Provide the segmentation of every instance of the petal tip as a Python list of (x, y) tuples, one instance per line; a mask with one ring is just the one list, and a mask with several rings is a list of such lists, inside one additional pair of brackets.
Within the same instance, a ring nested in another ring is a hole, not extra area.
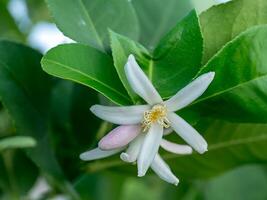
[(178, 186), (179, 182), (178, 178), (176, 178), (176, 180), (172, 183), (176, 186)]
[(138, 172), (138, 175), (136, 176), (141, 177), (145, 176), (145, 173), (143, 172)]
[(198, 152), (201, 154), (203, 154), (208, 151), (208, 150), (207, 146), (203, 146), (201, 149), (200, 148)]
[(79, 157), (80, 159), (84, 161), (87, 161), (86, 152), (82, 153), (79, 155)]
[(128, 61), (135, 60), (135, 58), (133, 54), (130, 54), (128, 57)]
[(209, 72), (208, 75), (211, 80), (213, 80), (215, 76), (215, 72), (211, 71), (213, 72)]
[(120, 157), (122, 161), (126, 162), (130, 162), (129, 157), (130, 156), (126, 153), (124, 152), (120, 154)]
[(145, 176), (146, 172), (141, 166), (140, 168), (140, 164), (139, 166), (137, 162), (138, 168), (138, 175), (136, 176), (141, 177)]
[(90, 107), (90, 111), (93, 113), (95, 113), (96, 109), (97, 109), (97, 105), (94, 105)]
[(188, 146), (185, 153), (188, 154), (192, 154), (193, 153), (193, 149), (189, 146)]

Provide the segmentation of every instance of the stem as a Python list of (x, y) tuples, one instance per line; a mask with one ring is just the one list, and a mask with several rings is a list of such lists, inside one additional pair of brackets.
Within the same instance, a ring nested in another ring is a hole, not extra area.
[(10, 188), (9, 195), (13, 200), (18, 199), (19, 199), (19, 192), (18, 187), (16, 183), (16, 177), (14, 173), (13, 158), (13, 152), (9, 150), (10, 151), (7, 151), (2, 153), (3, 157), (4, 165), (5, 166), (8, 177), (8, 180)]

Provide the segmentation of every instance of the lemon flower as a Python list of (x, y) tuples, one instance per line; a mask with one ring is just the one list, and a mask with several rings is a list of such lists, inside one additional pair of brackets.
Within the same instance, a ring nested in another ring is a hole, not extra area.
[[(128, 146), (127, 151), (121, 154), (121, 159), (127, 162), (133, 162), (137, 159), (138, 176), (144, 176), (150, 166), (159, 176), (165, 180), (167, 165), (157, 153), (160, 146), (169, 151), (182, 154), (190, 153), (188, 147), (184, 145), (180, 146), (163, 139), (164, 131), (174, 130), (181, 137), (194, 149), (201, 154), (207, 151), (207, 143), (203, 137), (189, 124), (174, 112), (187, 106), (204, 93), (214, 78), (215, 72), (204, 73), (174, 95), (174, 96), (164, 102), (161, 97), (145, 74), (137, 63), (133, 55), (130, 55), (125, 66), (125, 72), (129, 83), (134, 92), (147, 102), (147, 105), (143, 105), (123, 106), (117, 107), (97, 105), (92, 106), (90, 110), (98, 117), (106, 121), (116, 124), (121, 125), (102, 138), (99, 144), (99, 148), (92, 150), (81, 155), (81, 159), (90, 160), (108, 156), (120, 152)], [(172, 183), (177, 184), (177, 178), (176, 183), (172, 177)], [(168, 182), (171, 182), (169, 176)]]

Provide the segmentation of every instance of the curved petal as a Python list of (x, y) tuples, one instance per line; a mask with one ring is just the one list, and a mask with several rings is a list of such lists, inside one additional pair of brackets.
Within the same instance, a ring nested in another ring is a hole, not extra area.
[(196, 99), (203, 94), (210, 84), (214, 78), (215, 74), (215, 72), (210, 72), (202, 75), (197, 78), (178, 92), (173, 97), (163, 103), (167, 106), (167, 107), (169, 111), (176, 111), (185, 107), (195, 100)]
[(192, 152), (192, 148), (190, 146), (186, 145), (182, 145), (171, 142), (164, 139), (162, 139), (161, 144), (160, 146), (165, 150), (170, 152), (172, 153), (184, 155), (193, 153)]
[(123, 126), (119, 126), (111, 131), (105, 136), (102, 138), (98, 144), (99, 148), (103, 150), (110, 150), (123, 147), (124, 146), (128, 145), (141, 131), (141, 126), (139, 125), (121, 125)]
[(125, 71), (128, 81), (132, 88), (135, 92), (137, 94), (142, 98), (149, 104), (151, 105), (163, 102), (160, 96), (148, 78), (139, 66), (136, 61), (133, 55), (130, 55), (127, 62), (125, 66)]
[(121, 153), (120, 157), (123, 161), (132, 163), (136, 161), (140, 151), (141, 147), (142, 146), (145, 135), (143, 134), (139, 134), (129, 145), (129, 146), (126, 151), (126, 152)]
[(192, 147), (198, 152), (202, 154), (203, 153), (206, 151), (207, 151), (207, 143), (203, 137), (189, 124), (175, 113), (168, 113), (168, 118), (171, 123), (171, 126), (175, 132), (179, 135)]
[(137, 124), (141, 122), (143, 118), (143, 113), (151, 108), (150, 107), (149, 105), (143, 105), (116, 107), (97, 105), (95, 105), (90, 108), (91, 112), (95, 114), (98, 117), (104, 120), (115, 124), (124, 125)]
[(157, 123), (153, 123), (155, 124), (152, 124), (148, 132), (145, 137), (143, 144), (141, 148), (141, 151), (139, 155), (137, 163), (138, 165), (138, 175), (139, 177), (144, 176), (148, 169), (154, 159), (155, 156), (158, 151), (163, 134), (163, 127)]
[(152, 170), (162, 179), (167, 182), (168, 182), (177, 186), (179, 182), (178, 178), (172, 173), (169, 167), (159, 155), (157, 154), (155, 157), (155, 158), (151, 165)]
[(105, 158), (115, 154), (123, 150), (125, 147), (121, 148), (108, 151), (104, 151), (99, 148), (96, 148), (89, 151), (85, 152), (81, 154), (80, 155), (80, 159), (85, 161), (89, 161), (99, 159)]

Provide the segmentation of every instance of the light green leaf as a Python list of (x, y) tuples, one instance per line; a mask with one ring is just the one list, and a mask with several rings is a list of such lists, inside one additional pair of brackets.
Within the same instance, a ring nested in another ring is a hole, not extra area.
[(196, 13), (193, 11), (173, 28), (161, 41), (155, 50), (153, 56), (150, 56), (146, 50), (140, 45), (131, 40), (117, 34), (111, 33), (111, 43), (115, 66), (120, 77), (127, 90), (132, 97), (134, 97), (134, 95), (125, 76), (124, 66), (127, 61), (128, 54), (134, 54), (139, 64), (152, 82), (163, 98), (167, 98), (173, 95), (181, 88), (186, 85), (199, 70), (201, 65), (202, 51), (202, 38)]
[(123, 87), (113, 66), (112, 59), (107, 55), (91, 47), (79, 44), (68, 44), (66, 45), (61, 45), (55, 48), (50, 50), (43, 58), (41, 62), (44, 71), (52, 75), (65, 79), (71, 80), (87, 86), (92, 88), (98, 91), (114, 102), (120, 104), (128, 104), (131, 102), (129, 98), (127, 93)]
[(267, 25), (252, 28), (239, 36), (223, 48), (203, 69), (201, 73), (212, 71), (216, 73), (215, 78), (206, 92), (196, 101), (190, 106), (203, 116), (208, 115), (206, 116), (242, 122), (257, 122), (262, 123), (267, 121), (267, 65), (266, 67), (267, 59), (267, 42), (266, 38), (267, 34)]
[(59, 187), (63, 190), (68, 191), (71, 195), (73, 192), (66, 181), (62, 172), (58, 164), (48, 140), (48, 123), (47, 119), (51, 85), (51, 81), (47, 75), (43, 73), (40, 65), (41, 55), (37, 52), (25, 46), (5, 41), (0, 41), (0, 95), (2, 103), (8, 111), (10, 115), (15, 122), (16, 129), (18, 134), (24, 136), (29, 136), (33, 138), (37, 141), (37, 146), (34, 148), (26, 149), (29, 156), (42, 171)]
[(130, 2), (126, 0), (111, 0), (107, 1), (103, 0), (63, 0), (46, 0), (48, 7), (52, 13), (56, 23), (59, 28), (64, 34), (72, 39), (82, 43), (91, 45), (91, 46), (103, 51), (109, 46), (108, 37), (108, 28), (127, 36), (133, 39), (137, 39), (139, 34), (139, 27), (137, 18), (134, 10)]
[(14, 136), (6, 138), (0, 140), (0, 151), (2, 151), (6, 149), (21, 148), (27, 148), (36, 146), (36, 140), (31, 137), (23, 136)]
[(209, 9), (205, 12), (200, 15), (201, 26), (204, 37), (204, 51), (203, 62), (205, 63), (221, 48), (239, 34), (244, 31), (253, 26), (267, 23), (267, 1), (259, 0), (233, 0), (225, 4), (221, 4), (213, 7)]
[(133, 0), (132, 2), (137, 14), (140, 23), (141, 31), (141, 38), (140, 36), (141, 43), (150, 49), (154, 48), (162, 37), (180, 20), (193, 8), (189, 0), (163, 0), (165, 1), (159, 0)]

